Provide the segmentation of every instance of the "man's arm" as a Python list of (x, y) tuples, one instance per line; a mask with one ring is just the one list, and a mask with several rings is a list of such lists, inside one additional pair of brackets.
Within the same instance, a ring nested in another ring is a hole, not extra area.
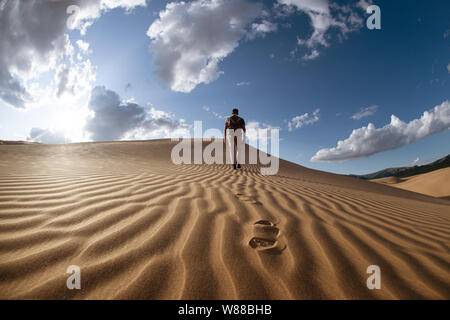
[(226, 136), (228, 127), (228, 123), (226, 121), (224, 129), (224, 137), (223, 141), (225, 142), (226, 140)]

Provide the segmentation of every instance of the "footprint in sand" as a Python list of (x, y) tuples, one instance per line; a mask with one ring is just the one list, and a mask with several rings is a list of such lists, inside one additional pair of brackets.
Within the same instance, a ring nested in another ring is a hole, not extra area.
[(235, 195), (239, 200), (252, 204), (260, 206), (264, 205), (261, 202), (256, 200), (255, 197), (249, 196), (242, 193), (235, 193)]
[(254, 223), (253, 228), (254, 237), (249, 241), (249, 245), (254, 249), (260, 251), (272, 253), (279, 254), (286, 248), (286, 245), (279, 239), (280, 231), (278, 227), (273, 223), (267, 220), (261, 220)]

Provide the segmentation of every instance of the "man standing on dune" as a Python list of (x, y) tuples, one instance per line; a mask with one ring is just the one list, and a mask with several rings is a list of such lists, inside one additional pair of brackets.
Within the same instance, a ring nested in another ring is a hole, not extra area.
[[(245, 146), (245, 131), (246, 133), (245, 123), (244, 119), (238, 116), (239, 112), (237, 108), (232, 110), (232, 116), (227, 118), (225, 123), (224, 132), (224, 143), (226, 138), (227, 139), (230, 147), (231, 157), (234, 169), (241, 168), (242, 156), (246, 157), (245, 154), (239, 154), (244, 151), (240, 149), (238, 153), (238, 146)], [(228, 137), (227, 136), (227, 130), (230, 129), (230, 133)]]

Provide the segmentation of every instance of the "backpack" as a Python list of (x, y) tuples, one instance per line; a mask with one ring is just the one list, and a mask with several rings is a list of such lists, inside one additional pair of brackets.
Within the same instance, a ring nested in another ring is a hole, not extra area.
[(230, 128), (234, 130), (238, 129), (242, 129), (244, 126), (244, 120), (240, 117), (236, 115), (234, 115), (229, 118), (229, 128)]

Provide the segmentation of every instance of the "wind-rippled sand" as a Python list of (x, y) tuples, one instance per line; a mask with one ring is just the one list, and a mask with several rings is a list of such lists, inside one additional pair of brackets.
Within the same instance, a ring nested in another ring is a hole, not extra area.
[[(258, 165), (247, 165), (242, 170), (234, 171), (229, 165), (172, 165), (170, 152), (175, 143), (165, 140), (140, 142), (87, 143), (63, 145), (0, 145), (0, 298), (50, 299), (383, 299), (450, 298), (450, 201), (431, 197), (353, 178), (312, 170), (281, 160), (279, 173), (275, 176), (261, 176)], [(368, 265), (378, 265), (381, 270), (381, 290), (369, 290), (366, 285)], [(68, 290), (66, 268), (77, 264), (81, 269), (81, 290)]]
[(430, 196), (442, 198), (450, 200), (450, 167), (430, 172), (409, 177), (390, 177), (371, 180), (374, 182), (385, 184), (398, 188), (428, 195)]

